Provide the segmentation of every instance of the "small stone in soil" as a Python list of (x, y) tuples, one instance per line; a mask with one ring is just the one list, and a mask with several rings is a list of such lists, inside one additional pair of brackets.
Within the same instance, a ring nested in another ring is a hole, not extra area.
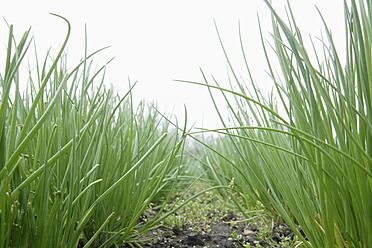
[(201, 239), (201, 235), (197, 233), (189, 233), (187, 236), (185, 243), (188, 245), (194, 246), (192, 245), (198, 245), (202, 246), (204, 245), (204, 241)]

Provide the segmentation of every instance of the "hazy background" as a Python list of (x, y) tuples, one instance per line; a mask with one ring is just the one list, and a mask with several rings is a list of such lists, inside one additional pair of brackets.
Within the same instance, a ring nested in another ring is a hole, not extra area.
[[(139, 81), (134, 91), (135, 102), (145, 98), (147, 102), (156, 101), (160, 110), (164, 112), (174, 112), (180, 121), (183, 121), (183, 105), (187, 107), (190, 123), (211, 128), (219, 126), (219, 121), (206, 89), (202, 87), (173, 81), (175, 79), (203, 82), (199, 67), (203, 70), (210, 79), (212, 74), (223, 85), (227, 85), (227, 64), (222, 51), (214, 24), (215, 20), (227, 51), (232, 62), (243, 78), (247, 78), (239, 42), (238, 21), (240, 20), (246, 52), (255, 80), (265, 93), (273, 86), (265, 72), (266, 64), (259, 35), (258, 20), (259, 15), (264, 35), (268, 40), (271, 27), (270, 12), (262, 0), (231, 0), (227, 1), (211, 0), (197, 0), (179, 1), (175, 0), (143, 1), (7, 1), (0, 4), (0, 15), (10, 24), (14, 24), (16, 38), (20, 40), (22, 33), (32, 26), (32, 33), (36, 42), (39, 58), (43, 58), (48, 48), (52, 47), (52, 54), (56, 54), (63, 42), (66, 32), (66, 24), (60, 19), (48, 14), (55, 13), (63, 16), (69, 20), (72, 27), (71, 36), (67, 47), (70, 68), (74, 67), (84, 55), (85, 24), (87, 28), (89, 53), (106, 46), (112, 46), (94, 58), (95, 64), (101, 66), (114, 56), (115, 60), (108, 65), (105, 82), (112, 85), (122, 96), (128, 89), (128, 78), (132, 82)], [(308, 33), (319, 37), (323, 26), (315, 5), (319, 8), (332, 32), (338, 45), (343, 49), (344, 37), (343, 0), (290, 0), (291, 6), (304, 36), (308, 41)], [(0, 20), (0, 71), (3, 72), (8, 31), (6, 21)], [(274, 6), (284, 18), (286, 1), (276, 0)], [(29, 64), (34, 64), (31, 56)], [(32, 47), (28, 54), (33, 54)], [(26, 74), (22, 79), (27, 80)]]

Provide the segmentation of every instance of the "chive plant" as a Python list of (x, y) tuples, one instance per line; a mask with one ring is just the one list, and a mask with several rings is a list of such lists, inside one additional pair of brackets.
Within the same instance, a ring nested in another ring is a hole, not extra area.
[(132, 103), (132, 87), (123, 98), (104, 87), (104, 76), (106, 65), (97, 70), (93, 70), (92, 56), (96, 53), (89, 55), (85, 47), (85, 57), (75, 68), (67, 69), (66, 56), (63, 51), (69, 38), (70, 28), (69, 22), (62, 17), (69, 26), (66, 38), (57, 56), (52, 61), (49, 53), (41, 63), (36, 56), (36, 79), (30, 71), (26, 91), (22, 92), (19, 88), (21, 77), (19, 67), (31, 43), (28, 30), (17, 44), (13, 36), (13, 27), (10, 25), (5, 71), (1, 74), (0, 133), (0, 247), (109, 247), (126, 243), (136, 242), (152, 228), (154, 222), (140, 222), (141, 215), (162, 190), (167, 192), (165, 203), (175, 186), (181, 159), (179, 155), (183, 148), (184, 133), (170, 127), (163, 117), (150, 106), (143, 103), (136, 107)]
[[(324, 21), (326, 38), (321, 40), (322, 46), (321, 51), (314, 45), (308, 49), (304, 42), (289, 4), (287, 22), (282, 19), (269, 2), (265, 0), (272, 13), (273, 40), (270, 46), (276, 54), (281, 70), (277, 73), (268, 52), (268, 48), (261, 35), (263, 47), (267, 58), (269, 72), (275, 87), (275, 97), (268, 99), (263, 97), (251, 76), (249, 87), (238, 77), (225, 52), (231, 71), (231, 90), (220, 87), (216, 80), (211, 84), (205, 77), (205, 83), (190, 82), (207, 86), (214, 101), (214, 90), (218, 90), (224, 95), (230, 110), (233, 128), (221, 117), (224, 128), (212, 131), (222, 134), (215, 145), (204, 144), (210, 148), (205, 163), (210, 169), (210, 175), (217, 184), (232, 185), (241, 193), (231, 195), (242, 211), (256, 201), (261, 201), (270, 213), (288, 223), (302, 241), (304, 247), (372, 247), (372, 121), (371, 117), (372, 45), (372, 1), (345, 1), (346, 59), (341, 61), (331, 33)], [(243, 45), (241, 40), (242, 50), (249, 75), (251, 75)], [(310, 59), (309, 50), (314, 51), (315, 59)], [(285, 111), (278, 111), (279, 107)]]

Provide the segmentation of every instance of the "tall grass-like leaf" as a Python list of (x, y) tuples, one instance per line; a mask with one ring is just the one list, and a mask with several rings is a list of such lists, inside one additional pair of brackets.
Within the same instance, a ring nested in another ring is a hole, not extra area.
[[(245, 208), (256, 201), (261, 201), (270, 213), (286, 222), (302, 240), (305, 247), (372, 247), (372, 203), (371, 104), (371, 69), (372, 63), (371, 22), (371, 1), (351, 1), (350, 7), (345, 0), (345, 16), (347, 47), (346, 61), (341, 61), (333, 40), (332, 34), (324, 21), (326, 40), (321, 40), (321, 51), (313, 44), (315, 59), (311, 59), (309, 51), (305, 45), (289, 4), (287, 22), (279, 16), (269, 1), (265, 1), (272, 13), (272, 42), (270, 46), (274, 50), (281, 69), (280, 74), (276, 73), (266, 44), (261, 36), (270, 76), (273, 81), (279, 101), (264, 98), (252, 78), (242, 40), (242, 49), (252, 87), (247, 86), (237, 75), (224, 49), (230, 69), (232, 90), (221, 88), (215, 79), (215, 85), (211, 85), (205, 77), (205, 83), (195, 83), (207, 86), (213, 99), (214, 95), (213, 89), (218, 90), (225, 98), (230, 110), (233, 127), (229, 127), (227, 121), (222, 119), (224, 127), (214, 131), (224, 135), (218, 138), (215, 145), (209, 145), (214, 151), (208, 153), (207, 163), (211, 169), (210, 177), (220, 184), (227, 185), (233, 178), (236, 189), (240, 191)], [(305, 235), (300, 234), (301, 228)], [(279, 107), (285, 111), (278, 111)]]
[[(94, 71), (92, 57), (103, 49), (89, 54), (86, 40), (83, 60), (70, 70), (66, 63), (67, 54), (62, 53), (69, 36), (70, 25), (65, 40), (56, 58), (52, 60), (49, 52), (42, 61), (36, 54), (36, 78), (30, 71), (26, 92), (19, 92), (19, 68), (29, 46), (27, 42), (28, 30), (16, 47), (12, 57), (12, 45), (16, 43), (10, 26), (8, 53), (5, 73), (1, 77), (1, 119), (0, 222), (0, 247), (74, 247), (83, 246), (98, 247), (102, 245), (113, 246), (131, 242), (136, 242), (152, 228), (155, 222), (142, 223), (137, 221), (152, 201), (160, 202), (160, 192), (168, 200), (176, 182), (175, 178), (179, 172), (185, 132), (180, 133), (177, 128), (170, 128), (169, 122), (149, 105), (142, 103), (137, 107), (133, 106), (131, 98), (133, 85), (122, 98), (104, 86), (104, 77), (109, 61), (103, 66)], [(15, 89), (14, 97), (10, 97), (11, 89)], [(16, 86), (11, 88), (10, 82)]]

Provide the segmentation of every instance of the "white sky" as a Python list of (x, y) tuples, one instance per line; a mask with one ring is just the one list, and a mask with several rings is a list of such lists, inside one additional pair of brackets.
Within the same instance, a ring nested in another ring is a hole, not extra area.
[[(128, 76), (132, 82), (139, 80), (134, 92), (136, 100), (144, 98), (149, 102), (156, 100), (161, 111), (169, 112), (173, 110), (180, 120), (183, 121), (183, 104), (187, 106), (190, 123), (196, 122), (196, 126), (205, 126), (211, 128), (219, 126), (219, 122), (206, 89), (202, 87), (173, 81), (175, 79), (203, 82), (199, 67), (209, 76), (213, 74), (222, 85), (226, 85), (227, 73), (227, 65), (219, 43), (213, 20), (217, 23), (222, 39), (234, 65), (242, 75), (246, 77), (239, 41), (238, 28), (238, 20), (240, 20), (248, 59), (255, 78), (262, 90), (271, 89), (271, 83), (265, 75), (266, 65), (261, 46), (258, 28), (257, 13), (260, 17), (265, 36), (271, 29), (269, 12), (262, 0), (197, 0), (179, 1), (175, 0), (123, 1), (69, 1), (7, 1), (1, 4), (0, 15), (14, 26), (17, 39), (31, 26), (38, 50), (38, 57), (42, 58), (50, 46), (55, 53), (65, 38), (66, 26), (62, 20), (48, 14), (52, 12), (63, 16), (71, 22), (72, 30), (68, 46), (69, 66), (73, 67), (84, 55), (84, 31), (86, 23), (88, 32), (88, 53), (106, 46), (112, 46), (94, 59), (96, 65), (102, 65), (112, 57), (117, 57), (107, 68), (106, 82), (113, 85), (122, 95), (128, 90)], [(322, 25), (315, 6), (319, 8), (340, 45), (344, 42), (343, 0), (290, 0), (291, 4), (304, 38), (310, 33), (315, 36), (319, 36)], [(0, 20), (0, 69), (3, 73), (4, 53), (8, 31), (5, 21)], [(284, 18), (283, 7), (286, 1), (277, 0), (275, 5)]]

